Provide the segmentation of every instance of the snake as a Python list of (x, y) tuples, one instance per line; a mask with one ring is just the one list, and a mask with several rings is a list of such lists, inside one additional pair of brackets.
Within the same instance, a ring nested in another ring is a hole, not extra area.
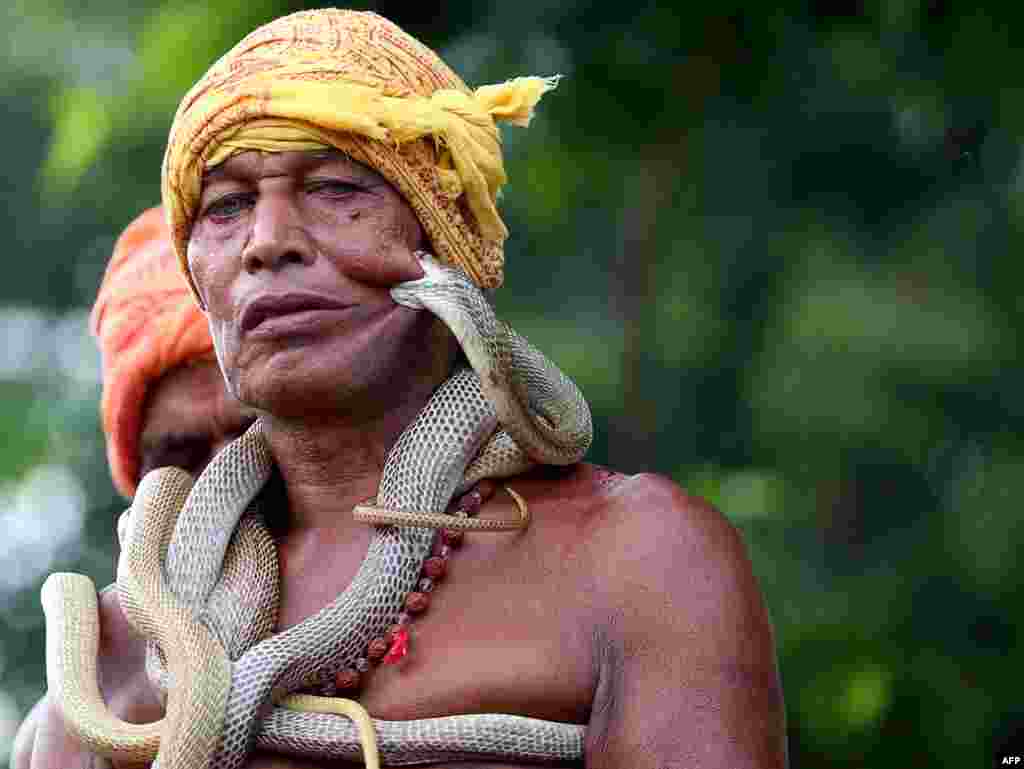
[[(465, 357), (388, 452), (376, 498), (356, 507), (356, 519), (377, 525), (366, 555), (350, 585), (320, 611), (276, 635), (277, 563), (274, 541), (260, 521), (258, 496), (274, 468), (261, 419), (216, 455), (196, 480), (179, 468), (160, 468), (145, 475), (118, 529), (123, 543), (116, 584), (126, 618), (148, 639), (147, 672), (165, 699), (165, 717), (150, 724), (132, 724), (116, 718), (104, 704), (96, 681), (99, 625), (95, 586), (84, 574), (52, 573), (40, 592), (47, 624), (47, 682), (69, 730), (88, 750), (114, 760), (151, 764), (159, 769), (238, 768), (255, 748), (321, 759), (344, 759), (397, 766), (457, 760), (578, 761), (582, 757), (586, 726), (508, 714), (467, 714), (403, 721), (372, 719), (356, 702), (294, 693), (324, 681), (336, 668), (354, 665), (369, 641), (382, 635), (396, 620), (430, 550), (434, 529), (460, 520), (443, 514), (452, 498), (483, 478), (508, 478), (536, 464), (568, 465), (579, 461), (589, 447), (593, 431), (590, 410), (579, 388), (545, 355), (497, 317), (487, 297), (460, 269), (441, 265), (426, 253), (416, 252), (424, 276), (391, 287), (396, 304), (433, 313), (453, 332)], [(521, 518), (489, 527), (499, 531), (524, 525), (529, 519), (525, 502), (511, 490)]]

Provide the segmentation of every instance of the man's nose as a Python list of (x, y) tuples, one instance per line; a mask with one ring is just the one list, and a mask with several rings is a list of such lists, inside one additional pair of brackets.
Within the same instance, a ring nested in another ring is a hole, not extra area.
[(252, 274), (264, 269), (275, 270), (289, 264), (310, 265), (314, 261), (315, 251), (303, 225), (301, 217), (289, 200), (280, 195), (262, 195), (256, 201), (251, 219), (251, 229), (249, 241), (242, 254), (243, 269)]

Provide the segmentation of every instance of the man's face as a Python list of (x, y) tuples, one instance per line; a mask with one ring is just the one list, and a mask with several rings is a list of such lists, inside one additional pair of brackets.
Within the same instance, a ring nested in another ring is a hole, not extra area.
[(204, 361), (177, 367), (166, 374), (150, 389), (146, 401), (139, 445), (140, 455), (140, 478), (153, 469), (169, 465), (181, 467), (197, 476), (220, 449), (230, 441), (240, 436), (254, 421), (256, 415), (235, 399), (225, 390), (222, 374), (214, 361)]
[(437, 346), (437, 320), (393, 303), (388, 289), (396, 283), (422, 276), (412, 252), (424, 244), (424, 234), (411, 208), (380, 175), (336, 151), (264, 153), (251, 151), (237, 155), (206, 174), (188, 253), (191, 272), (206, 307), (217, 354), (230, 389), (242, 401), (282, 416), (341, 402), (400, 378), (409, 359)]

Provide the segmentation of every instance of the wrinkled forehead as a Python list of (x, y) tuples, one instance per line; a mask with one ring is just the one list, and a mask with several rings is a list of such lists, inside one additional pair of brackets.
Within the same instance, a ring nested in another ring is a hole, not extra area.
[(339, 149), (331, 147), (312, 149), (274, 152), (254, 149), (241, 151), (222, 162), (206, 170), (202, 175), (202, 189), (219, 180), (244, 176), (258, 176), (262, 173), (300, 173), (323, 168), (346, 173), (371, 183), (387, 183), (383, 176), (373, 168), (356, 160)]

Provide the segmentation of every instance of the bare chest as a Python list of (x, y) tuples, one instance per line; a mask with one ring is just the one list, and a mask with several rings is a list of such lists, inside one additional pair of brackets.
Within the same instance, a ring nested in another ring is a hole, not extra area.
[[(543, 509), (537, 509), (532, 527), (521, 533), (467, 534), (464, 543), (450, 554), (447, 572), (430, 593), (430, 605), (412, 620), (409, 654), (397, 664), (370, 666), (358, 691), (345, 694), (359, 701), (375, 719), (399, 721), (471, 713), (504, 713), (578, 724), (587, 724), (598, 675), (594, 637), (600, 610), (593, 605), (585, 547), (576, 545), (579, 538), (551, 523)], [(314, 614), (347, 587), (366, 553), (365, 542), (339, 548), (337, 541), (324, 550), (282, 564), (280, 627), (289, 627)], [(257, 752), (247, 766), (256, 769), (317, 769), (328, 764)], [(513, 769), (514, 764), (480, 764), (481, 769)], [(511, 506), (490, 513), (504, 518), (513, 514)], [(470, 769), (477, 765), (459, 763), (459, 769)]]
[[(410, 626), (411, 638), (408, 654), (398, 663), (370, 665), (354, 695), (375, 719), (404, 720), (467, 713), (506, 713), (577, 723), (587, 721), (596, 678), (593, 650), (593, 630), (585, 588), (558, 552), (542, 553), (533, 531), (522, 534), (468, 534), (463, 545), (451, 552), (446, 573), (429, 594), (429, 607), (414, 616)], [(281, 616), (287, 625), (313, 613), (347, 586), (354, 565), (340, 563), (322, 570), (315, 593), (304, 592), (295, 585), (286, 590)]]
[[(375, 664), (365, 673), (359, 690), (351, 694), (377, 719), (398, 721), (470, 713), (504, 713), (572, 723), (587, 723), (597, 676), (593, 650), (592, 609), (573, 554), (555, 546), (540, 547), (543, 536), (533, 530), (520, 534), (472, 534), (451, 554), (446, 575), (435, 583), (428, 608), (412, 619), (409, 653), (396, 664)], [(287, 626), (312, 614), (346, 586), (358, 564), (322, 561), (315, 591), (299, 589), (305, 580), (297, 574), (291, 587), (285, 574), (286, 597), (280, 616)], [(312, 769), (326, 765), (266, 754), (253, 755), (251, 769)], [(517, 764), (486, 764), (487, 769), (513, 769)], [(471, 764), (459, 764), (460, 769), (471, 769)]]
[[(360, 690), (346, 695), (358, 700), (375, 719), (399, 721), (469, 713), (504, 713), (572, 723), (587, 723), (596, 679), (592, 634), (586, 586), (578, 581), (564, 550), (541, 558), (524, 535), (478, 535), (470, 537), (449, 559), (449, 571), (430, 594), (431, 605), (411, 622), (412, 638), (408, 654), (400, 663), (373, 665), (365, 676)], [(350, 565), (339, 563), (321, 567), (315, 589), (303, 591), (292, 585), (281, 613), (288, 624), (310, 615), (348, 584)], [(247, 769), (324, 769), (332, 764), (257, 751), (246, 765)], [(461, 769), (518, 769), (527, 765), (499, 764), (443, 763), (433, 768), (457, 766)]]

